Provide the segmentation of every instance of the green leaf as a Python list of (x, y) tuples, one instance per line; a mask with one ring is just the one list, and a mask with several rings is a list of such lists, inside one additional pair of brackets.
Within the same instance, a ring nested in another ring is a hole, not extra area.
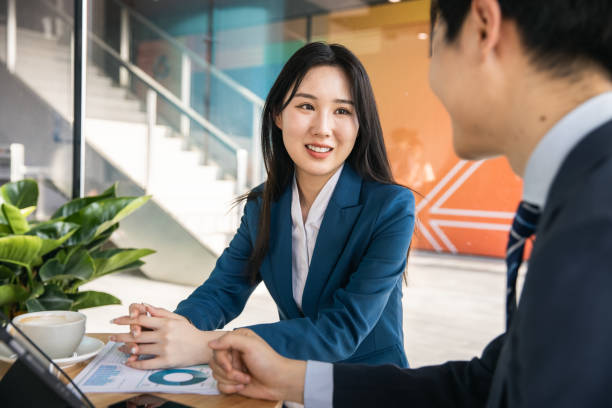
[(52, 216), (52, 219), (64, 217), (68, 217), (85, 207), (92, 203), (106, 199), (116, 197), (116, 192), (117, 182), (101, 194), (100, 195), (74, 199), (60, 207)]
[(118, 182), (116, 182), (112, 185), (101, 194), (100, 197), (109, 198), (115, 198), (117, 197), (116, 192), (118, 186)]
[(0, 261), (12, 263), (29, 267), (38, 256), (38, 254), (42, 246), (42, 240), (36, 236), (8, 236), (0, 238)]
[(65, 236), (75, 229), (79, 228), (79, 225), (72, 223), (61, 221), (57, 221), (54, 220), (50, 221), (44, 222), (34, 225), (27, 233), (27, 235), (34, 235), (38, 236), (43, 239), (49, 239), (56, 240), (61, 238)]
[(112, 235), (119, 227), (119, 223), (116, 223), (108, 229), (101, 234), (96, 237), (89, 244), (85, 245), (88, 250), (93, 251), (97, 249), (103, 245)]
[(32, 299), (37, 298), (43, 294), (45, 290), (45, 287), (41, 282), (35, 281), (28, 297), (28, 299)]
[(63, 237), (57, 240), (43, 239), (43, 244), (39, 254), (40, 256), (45, 255), (50, 252), (59, 247), (73, 235), (78, 229), (74, 229), (67, 234)]
[(2, 203), (1, 206), (2, 213), (5, 218), (13, 233), (19, 235), (23, 234), (29, 230), (29, 225), (25, 217), (18, 208), (10, 204)]
[[(114, 203), (107, 199), (107, 204), (105, 203), (109, 208), (102, 213), (108, 215), (115, 213), (115, 215), (100, 225), (99, 226), (96, 231), (95, 236), (97, 236), (109, 228), (114, 224), (117, 223), (147, 202), (152, 196), (144, 196), (140, 197), (134, 197), (116, 198)], [(115, 211), (120, 208), (118, 212)]]
[(65, 266), (56, 258), (52, 259), (47, 261), (41, 268), (39, 272), (39, 276), (43, 282), (55, 278), (63, 278)]
[(112, 250), (101, 251), (91, 254), (96, 264), (96, 269), (95, 274), (97, 278), (108, 273), (112, 272), (137, 261), (142, 257), (155, 253), (155, 251), (148, 249), (110, 249)]
[(84, 291), (73, 295), (69, 295), (73, 300), (74, 302), (71, 307), (71, 310), (75, 311), (77, 310), (94, 307), (115, 304), (121, 304), (121, 301), (117, 298), (107, 293), (94, 291)]
[(79, 226), (76, 224), (60, 221), (49, 221), (47, 222), (39, 223), (30, 229), (27, 233), (27, 235), (36, 235), (42, 239), (42, 247), (39, 254), (41, 256), (46, 254), (62, 245), (66, 241), (75, 233)]
[(36, 303), (30, 301), (38, 301), (44, 309), (42, 310), (70, 310), (73, 300), (68, 297), (58, 286), (51, 284), (45, 287), (45, 291), (43, 295), (36, 299), (30, 299), (26, 301), (26, 305), (29, 303)]
[(29, 293), (25, 288), (19, 285), (11, 284), (0, 285), (0, 306), (14, 303), (22, 301), (26, 299)]
[(35, 206), (31, 206), (29, 207), (28, 207), (20, 209), (21, 213), (24, 217), (27, 217), (36, 210), (37, 207)]
[(150, 195), (141, 197), (128, 197), (112, 198), (106, 199), (92, 203), (83, 208), (77, 213), (73, 214), (65, 220), (78, 224), (82, 227), (68, 240), (67, 245), (84, 244), (90, 243), (93, 239), (127, 216), (141, 206), (150, 199)]
[(43, 311), (47, 310), (38, 299), (27, 299), (25, 303), (28, 312), (34, 312)]
[(41, 255), (40, 257), (40, 252), (41, 254), (43, 247), (44, 249), (44, 239), (43, 242), (43, 246), (41, 246), (41, 250), (39, 252), (39, 256), (36, 257), (32, 262), (30, 266), (32, 267), (30, 268), (35, 268), (43, 264), (43, 259)]
[(86, 281), (90, 279), (94, 272), (95, 266), (93, 260), (87, 251), (83, 249), (71, 254), (62, 262), (58, 257), (51, 259), (44, 263), (39, 272), (40, 278), (44, 282), (54, 279), (68, 280), (73, 279), (77, 279), (82, 281)]
[[(106, 274), (113, 273), (121, 271), (125, 271), (131, 269), (140, 268), (143, 264), (144, 266), (145, 262), (140, 260), (138, 260), (133, 262), (113, 270), (107, 272)], [(100, 276), (96, 276), (97, 279)]]
[(20, 181), (7, 183), (0, 187), (0, 194), (4, 202), (12, 205), (20, 209), (33, 206), (36, 206), (38, 197), (38, 187), (36, 181), (29, 179), (25, 179)]
[(0, 269), (4, 270), (3, 274), (6, 275), (10, 273), (13, 277), (17, 277), (21, 276), (24, 271), (24, 267), (22, 265), (13, 263), (1, 262), (0, 260)]
[(15, 272), (6, 266), (4, 265), (0, 265), (0, 279), (11, 279), (14, 275), (15, 277)]
[[(108, 271), (101, 275), (97, 274), (97, 265), (96, 267), (96, 273), (87, 281), (78, 281), (74, 282), (70, 289), (71, 291), (75, 291), (81, 286), (87, 283), (104, 275), (117, 272), (122, 271), (139, 268), (146, 263), (142, 261), (138, 260), (133, 262), (113, 270)], [(94, 259), (94, 264), (98, 265), (98, 262), (102, 262), (102, 259)]]

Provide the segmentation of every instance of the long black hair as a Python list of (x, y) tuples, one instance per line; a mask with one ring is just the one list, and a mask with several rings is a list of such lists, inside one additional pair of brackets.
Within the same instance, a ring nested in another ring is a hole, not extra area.
[(288, 105), (293, 98), (307, 72), (315, 66), (333, 66), (341, 68), (348, 77), (359, 126), (357, 137), (353, 149), (346, 160), (364, 180), (374, 181), (386, 184), (395, 184), (387, 157), (382, 130), (371, 84), (364, 67), (354, 54), (342, 45), (313, 42), (304, 46), (294, 53), (284, 66), (268, 94), (263, 111), (261, 143), (267, 178), (262, 189), (258, 187), (238, 199), (252, 200), (262, 197), (257, 238), (247, 266), (247, 273), (252, 282), (257, 282), (259, 275), (259, 269), (268, 249), (270, 234), (270, 210), (272, 202), (277, 201), (292, 180), (294, 164), (284, 145), (281, 130), (275, 125), (275, 119)]

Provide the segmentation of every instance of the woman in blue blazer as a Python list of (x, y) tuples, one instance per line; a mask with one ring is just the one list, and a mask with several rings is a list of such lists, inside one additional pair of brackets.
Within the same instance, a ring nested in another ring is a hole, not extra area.
[[(363, 66), (353, 54), (342, 46), (312, 43), (298, 50), (287, 62), (268, 95), (263, 113), (262, 148), (267, 171), (267, 181), (243, 197), (246, 202), (240, 228), (218, 260), (209, 278), (178, 306), (174, 313), (147, 305), (130, 305), (130, 316), (114, 319), (117, 324), (131, 324), (131, 333), (116, 335), (114, 340), (126, 342), (125, 350), (132, 354), (127, 364), (138, 369), (206, 363), (211, 355), (206, 343), (224, 333), (218, 330), (239, 315), (255, 287), (263, 281), (278, 307), (280, 322), (248, 326), (285, 357), (335, 362), (390, 363), (407, 368), (403, 344), (402, 315), (402, 279), (414, 225), (414, 199), (410, 190), (394, 183), (387, 158), (381, 128), (370, 82)], [(139, 353), (156, 355), (152, 360), (137, 360)]]

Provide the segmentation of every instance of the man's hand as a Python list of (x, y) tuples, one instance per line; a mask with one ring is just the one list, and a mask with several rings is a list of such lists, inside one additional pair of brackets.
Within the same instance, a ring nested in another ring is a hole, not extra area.
[(262, 339), (249, 329), (239, 329), (210, 342), (209, 346), (213, 351), (213, 357), (209, 364), (213, 371), (213, 375), (218, 382), (218, 387), (221, 392), (228, 394), (236, 393), (253, 398), (272, 400), (283, 400), (303, 403), (303, 396), (306, 365), (305, 361), (287, 359), (278, 354)]
[[(197, 330), (185, 317), (160, 308), (146, 305), (132, 304), (130, 308), (130, 316), (124, 316), (114, 319), (113, 323), (123, 325), (130, 325), (131, 333), (113, 335), (110, 340), (127, 343), (120, 350), (131, 355), (126, 362), (128, 366), (140, 369), (154, 369), (208, 363), (212, 355), (211, 350), (207, 347), (207, 343), (223, 334), (223, 332)], [(152, 355), (156, 357), (146, 360), (138, 360), (139, 355)]]

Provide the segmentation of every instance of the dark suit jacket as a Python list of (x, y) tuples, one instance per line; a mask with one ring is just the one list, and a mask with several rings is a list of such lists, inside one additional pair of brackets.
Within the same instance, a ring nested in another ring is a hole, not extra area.
[[(288, 185), (277, 202), (272, 204), (269, 249), (260, 269), (260, 275), (278, 307), (280, 322), (249, 326), (278, 352), (286, 357), (334, 362), (340, 361), (379, 364), (389, 363), (408, 367), (403, 345), (402, 314), (402, 278), (414, 224), (414, 198), (410, 190), (397, 185), (388, 185), (364, 180), (346, 163), (325, 212), (317, 238), (302, 298), (302, 311), (298, 308), (294, 300), (292, 286), (292, 221), (291, 217), (292, 185)], [(244, 273), (256, 239), (259, 220), (260, 200), (251, 200), (246, 204), (240, 227), (227, 249), (223, 252), (208, 280), (177, 306), (176, 312), (187, 317), (198, 329), (209, 330), (220, 328), (239, 315), (255, 286)]]
[(376, 406), (421, 407), (597, 407), (612, 406), (612, 120), (591, 133), (572, 150), (562, 165), (554, 180), (541, 217), (518, 310), (509, 331), (492, 341), (485, 350), (481, 358), (410, 370), (389, 366), (371, 367), (334, 365), (334, 407)]

